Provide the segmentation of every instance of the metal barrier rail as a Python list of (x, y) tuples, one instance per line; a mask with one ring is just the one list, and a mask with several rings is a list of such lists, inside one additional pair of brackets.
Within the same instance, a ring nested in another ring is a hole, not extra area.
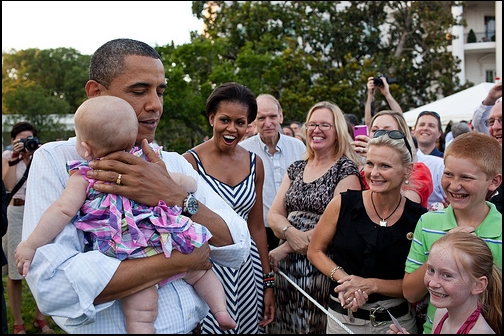
[(278, 268), (277, 273), (281, 275), (307, 298), (326, 314), (328, 316), (341, 326), (340, 327), (344, 329), (349, 334), (355, 334), (351, 330), (347, 328), (344, 324), (337, 319), (326, 309), (316, 301), (307, 293), (295, 283), (284, 273), (279, 269)]

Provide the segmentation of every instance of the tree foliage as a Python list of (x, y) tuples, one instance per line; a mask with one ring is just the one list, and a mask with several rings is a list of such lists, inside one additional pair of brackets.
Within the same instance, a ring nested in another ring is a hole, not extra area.
[[(237, 81), (249, 87), (255, 94), (269, 93), (278, 98), (283, 107), (286, 121), (293, 120), (304, 121), (309, 108), (318, 101), (327, 100), (335, 102), (345, 112), (363, 118), (367, 78), (381, 73), (397, 79), (397, 83), (390, 85), (391, 92), (405, 111), (467, 88), (473, 83), (462, 85), (458, 82), (459, 62), (447, 49), (450, 27), (455, 24), (450, 8), (455, 2), (408, 1), (192, 1), (193, 14), (204, 21), (206, 29), (201, 35), (192, 31), (190, 43), (178, 46), (171, 44), (156, 47), (165, 66), (168, 87), (164, 99), (164, 112), (156, 134), (156, 141), (167, 149), (182, 152), (202, 141), (203, 137), (212, 133), (205, 113), (205, 100), (215, 87), (227, 81)], [(31, 49), (10, 53), (3, 53), (2, 78), (2, 113), (24, 113), (31, 118), (36, 114), (73, 113), (85, 98), (84, 85), (87, 80), (90, 56), (78, 54), (74, 49), (61, 48), (46, 50)], [(379, 91), (376, 95), (376, 111), (388, 107)]]

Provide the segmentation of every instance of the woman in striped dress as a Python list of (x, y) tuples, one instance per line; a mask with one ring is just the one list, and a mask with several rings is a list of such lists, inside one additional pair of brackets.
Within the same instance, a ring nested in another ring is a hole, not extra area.
[(238, 327), (224, 332), (219, 328), (213, 315), (209, 312), (202, 322), (202, 334), (253, 334), (264, 333), (264, 327), (274, 320), (273, 275), (269, 266), (266, 233), (263, 221), (262, 198), (262, 189), (264, 177), (264, 170), (261, 158), (239, 146), (239, 141), (244, 137), (248, 124), (255, 120), (257, 112), (257, 105), (255, 96), (249, 89), (237, 83), (225, 83), (215, 89), (207, 100), (206, 111), (213, 133), (212, 138), (188, 151), (184, 156), (217, 193), (241, 216), (247, 221), (252, 240), (250, 256), (238, 270), (213, 264), (213, 269), (223, 283), (226, 295), (228, 311), (236, 322)]

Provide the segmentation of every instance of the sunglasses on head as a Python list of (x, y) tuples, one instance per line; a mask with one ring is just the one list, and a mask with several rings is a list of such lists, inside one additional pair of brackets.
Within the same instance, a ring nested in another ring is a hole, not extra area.
[(373, 134), (373, 138), (376, 138), (382, 136), (386, 134), (392, 139), (398, 140), (403, 139), (413, 161), (412, 149), (407, 139), (406, 134), (399, 130), (375, 130)]
[(437, 112), (433, 111), (423, 111), (418, 114), (417, 119), (420, 117), (424, 115), (431, 115), (435, 117), (440, 121), (441, 120), (440, 116)]

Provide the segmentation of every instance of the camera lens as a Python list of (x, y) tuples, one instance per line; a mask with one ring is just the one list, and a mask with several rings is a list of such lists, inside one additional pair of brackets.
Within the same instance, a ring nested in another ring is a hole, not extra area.
[(379, 86), (383, 86), (384, 84), (381, 78), (381, 76), (379, 77), (375, 77), (373, 81), (374, 85)]
[(21, 140), (24, 144), (24, 149), (29, 152), (33, 152), (37, 149), (38, 149), (40, 143), (38, 138), (31, 136)]

